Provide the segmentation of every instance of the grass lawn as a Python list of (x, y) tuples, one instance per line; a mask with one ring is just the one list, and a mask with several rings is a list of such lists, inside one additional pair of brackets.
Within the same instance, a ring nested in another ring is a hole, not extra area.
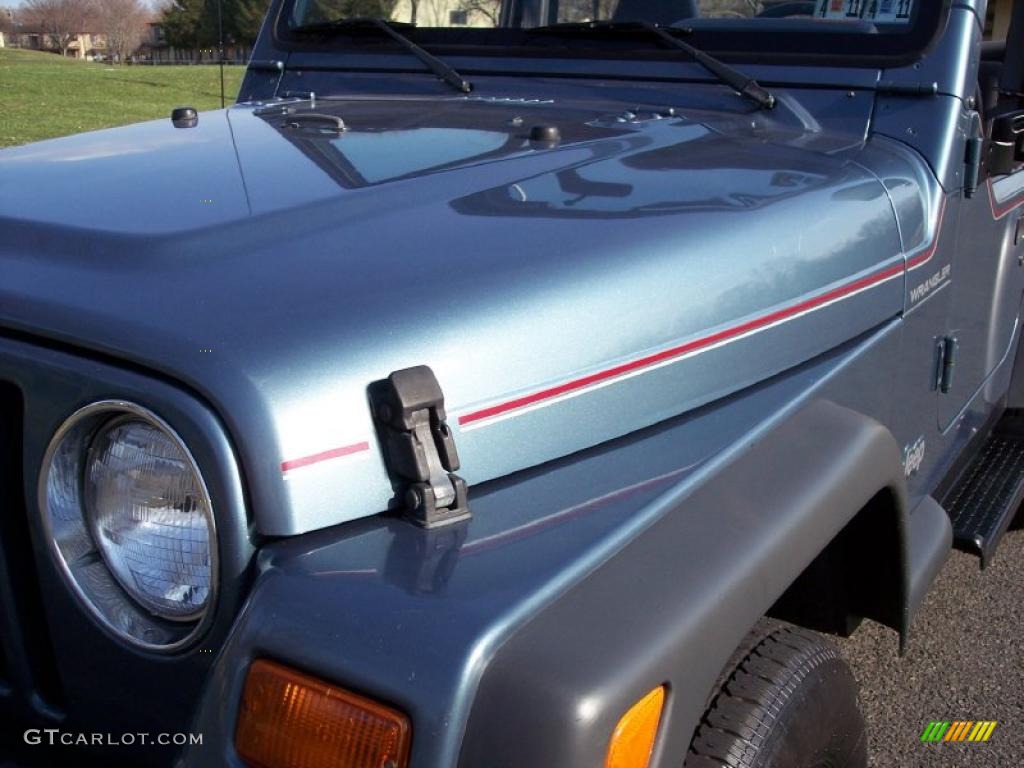
[[(220, 107), (218, 67), (213, 66), (114, 66), (106, 64), (62, 59), (58, 55), (0, 47), (0, 147), (169, 116), (173, 106), (193, 106), (201, 111)], [(225, 69), (225, 91), (227, 103), (232, 103), (245, 68), (228, 65)]]

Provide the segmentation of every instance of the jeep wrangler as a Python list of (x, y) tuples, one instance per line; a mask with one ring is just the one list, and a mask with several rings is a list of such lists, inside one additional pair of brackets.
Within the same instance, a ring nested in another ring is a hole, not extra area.
[(912, 617), (954, 546), (990, 562), (1024, 495), (1024, 355), (1020, 351), (1024, 266), (1024, 2), (1014, 2), (1005, 41), (992, 34), (985, 0), (748, 0), (272, 0), (236, 104), (215, 113), (178, 108), (168, 119), (0, 151), (0, 698), (13, 761), (276, 768), (858, 768), (867, 764), (866, 734), (853, 675), (825, 634), (847, 635), (868, 618), (912, 642)]

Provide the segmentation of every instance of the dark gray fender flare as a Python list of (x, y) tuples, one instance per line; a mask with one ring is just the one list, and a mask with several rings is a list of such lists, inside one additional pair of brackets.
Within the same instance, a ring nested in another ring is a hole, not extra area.
[[(909, 563), (908, 534), (910, 526), (901, 453), (891, 433), (878, 422), (830, 402), (816, 400), (773, 429), (685, 497), (661, 499), (668, 511), (513, 635), (486, 666), (471, 712), (459, 764), (465, 768), (591, 768), (604, 764), (607, 741), (623, 713), (653, 687), (666, 683), (668, 696), (652, 767), (678, 768), (723, 665), (750, 629), (806, 567), (863, 507), (887, 490), (897, 518), (903, 564)], [(905, 633), (913, 597), (911, 566), (902, 566), (894, 604), (903, 614), (895, 619)]]

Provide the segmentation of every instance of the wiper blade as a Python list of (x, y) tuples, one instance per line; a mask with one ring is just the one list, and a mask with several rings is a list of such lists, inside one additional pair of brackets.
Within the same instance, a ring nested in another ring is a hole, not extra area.
[(318, 34), (366, 29), (378, 30), (397, 42), (416, 57), (443, 81), (462, 93), (470, 93), (473, 89), (472, 84), (464, 78), (452, 67), (399, 32), (396, 28), (414, 28), (413, 24), (394, 22), (374, 17), (360, 18), (341, 19), (305, 24), (292, 28), (291, 32), (299, 34)]
[(678, 38), (665, 29), (647, 21), (596, 21), (591, 22), (559, 24), (535, 28), (530, 32), (551, 33), (585, 31), (611, 32), (643, 30), (652, 35), (665, 44), (683, 51), (722, 82), (731, 87), (738, 93), (752, 101), (764, 109), (773, 109), (776, 105), (776, 97), (756, 81), (717, 58)]

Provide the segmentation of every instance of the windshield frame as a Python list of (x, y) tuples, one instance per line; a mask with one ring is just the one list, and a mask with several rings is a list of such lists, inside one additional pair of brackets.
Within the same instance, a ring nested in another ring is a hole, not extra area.
[[(861, 32), (830, 31), (827, 36), (813, 35), (803, 30), (776, 30), (770, 35), (764, 31), (693, 27), (681, 38), (702, 50), (729, 61), (780, 65), (887, 68), (905, 66), (921, 59), (938, 42), (948, 22), (952, 0), (920, 0), (915, 19), (906, 33), (868, 34)], [(585, 34), (574, 30), (537, 32), (536, 28), (494, 27), (401, 27), (402, 34), (437, 55), (509, 58), (666, 60), (680, 58), (679, 51), (653, 44), (649, 35), (640, 30), (623, 30), (620, 35)], [(289, 20), (297, 0), (279, 0), (271, 29), (275, 46), (285, 51), (328, 53), (332, 51), (395, 54), (396, 46), (380, 36), (348, 31), (319, 35), (294, 34)]]

